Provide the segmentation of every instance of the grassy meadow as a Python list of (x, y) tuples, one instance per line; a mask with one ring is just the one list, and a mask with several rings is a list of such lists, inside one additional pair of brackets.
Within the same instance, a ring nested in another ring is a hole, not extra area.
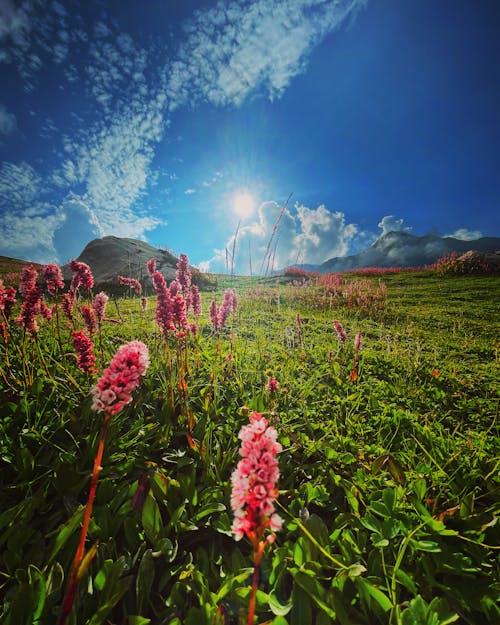
[[(500, 277), (492, 275), (445, 275), (429, 270), (368, 277), (345, 275), (340, 282), (318, 286), (314, 278), (242, 278), (219, 275), (217, 293), (202, 293), (203, 307), (196, 333), (163, 334), (155, 320), (156, 297), (149, 297), (145, 312), (136, 296), (109, 300), (101, 329), (92, 335), (97, 373), (79, 369), (71, 333), (86, 328), (79, 311), (92, 297), (81, 291), (70, 322), (59, 310), (48, 319), (38, 319), (39, 331), (27, 332), (17, 322), (21, 296), (0, 340), (0, 623), (12, 625), (47, 625), (58, 622), (80, 533), (104, 416), (91, 410), (91, 390), (117, 350), (125, 341), (142, 340), (149, 350), (150, 364), (130, 403), (110, 420), (73, 608), (66, 621), (72, 625), (234, 625), (247, 623), (254, 568), (250, 541), (233, 539), (230, 478), (240, 458), (238, 433), (253, 411), (264, 414), (276, 431), (280, 445), (277, 511), (285, 523), (261, 558), (253, 623), (275, 625), (391, 625), (500, 624), (499, 533), (499, 449), (498, 410)], [(239, 303), (222, 328), (214, 331), (208, 312), (212, 298), (221, 303), (226, 288), (235, 288)], [(338, 339), (333, 320), (342, 324), (347, 340)], [(265, 389), (271, 377), (279, 383), (274, 390)], [(45, 296), (50, 307), (61, 300)]]

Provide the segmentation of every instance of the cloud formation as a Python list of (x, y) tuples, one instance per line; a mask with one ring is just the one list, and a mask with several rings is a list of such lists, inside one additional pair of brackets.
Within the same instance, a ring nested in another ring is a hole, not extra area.
[(220, 0), (213, 8), (196, 12), (193, 18), (186, 26), (187, 37), (181, 47), (175, 61), (168, 66), (167, 92), (171, 111), (187, 102), (203, 100), (219, 105), (239, 105), (252, 93), (262, 89), (271, 99), (280, 97), (293, 78), (305, 70), (308, 56), (313, 48), (321, 42), (327, 33), (332, 31), (364, 4), (364, 0), (339, 0), (335, 2), (320, 0), (257, 0), (251, 3), (239, 0), (229, 2)]
[(446, 237), (450, 237), (461, 240), (467, 241), (479, 239), (483, 236), (481, 232), (477, 230), (470, 230), (465, 228), (461, 228), (452, 233), (444, 235)]
[(8, 112), (6, 108), (0, 104), (0, 135), (7, 135), (11, 133), (15, 130), (17, 126), (17, 122), (16, 118), (14, 114)]
[[(252, 264), (252, 273), (257, 274), (299, 263), (319, 264), (332, 257), (345, 255), (352, 239), (358, 232), (357, 226), (346, 222), (345, 215), (341, 212), (330, 212), (323, 204), (314, 209), (297, 204), (291, 209), (284, 209), (274, 202), (265, 202), (259, 207), (256, 221), (240, 228), (236, 239), (234, 272), (248, 274)], [(228, 239), (224, 249), (215, 250), (214, 257), (199, 264), (205, 270), (223, 272), (227, 270), (226, 259), (228, 257), (230, 270), (234, 239), (234, 235)]]
[(390, 232), (410, 232), (412, 228), (408, 226), (404, 226), (404, 219), (398, 219), (392, 215), (388, 215), (383, 217), (377, 226), (382, 229), (382, 233), (380, 236), (387, 234)]

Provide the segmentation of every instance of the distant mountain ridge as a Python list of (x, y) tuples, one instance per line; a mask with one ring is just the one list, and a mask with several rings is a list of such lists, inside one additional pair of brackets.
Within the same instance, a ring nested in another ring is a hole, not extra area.
[(432, 264), (442, 257), (454, 252), (461, 254), (471, 250), (482, 253), (500, 251), (500, 237), (485, 237), (474, 240), (462, 240), (451, 237), (441, 237), (433, 235), (418, 236), (405, 232), (390, 232), (381, 236), (368, 248), (357, 254), (343, 257), (335, 257), (328, 260), (319, 265), (303, 264), (294, 266), (310, 271), (316, 271), (321, 273), (338, 272), (371, 267), (397, 267), (401, 268), (416, 267), (421, 267)]

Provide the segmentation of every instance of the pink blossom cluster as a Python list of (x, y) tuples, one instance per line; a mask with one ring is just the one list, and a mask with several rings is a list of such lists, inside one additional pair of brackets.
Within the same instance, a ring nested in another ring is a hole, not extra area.
[(61, 270), (56, 264), (48, 264), (43, 268), (42, 272), (46, 282), (48, 292), (52, 295), (56, 295), (58, 290), (63, 290), (65, 287)]
[(265, 387), (265, 390), (269, 392), (274, 393), (278, 390), (279, 386), (279, 383), (277, 379), (273, 376), (269, 376), (268, 381)]
[(40, 314), (41, 310), (42, 291), (41, 287), (34, 285), (27, 294), (22, 304), (20, 315), (16, 318), (17, 323), (23, 327), (27, 332), (36, 333), (39, 329), (38, 325), (36, 322), (36, 315)]
[(230, 315), (236, 310), (238, 303), (237, 295), (235, 290), (229, 288), (225, 290), (223, 301), (219, 308), (215, 300), (212, 301), (209, 310), (210, 321), (214, 330), (216, 331), (222, 329), (225, 325)]
[(102, 291), (96, 295), (93, 300), (92, 305), (93, 310), (98, 324), (100, 325), (103, 321), (108, 300), (108, 295), (103, 291)]
[(81, 314), (85, 324), (88, 333), (92, 335), (96, 330), (96, 320), (93, 308), (87, 305), (83, 305), (81, 308)]
[(198, 287), (192, 283), (190, 291), (191, 296), (190, 299), (190, 303), (193, 309), (193, 314), (197, 317), (201, 316), (202, 311), (202, 307), (201, 298)]
[[(276, 484), (279, 477), (279, 468), (276, 456), (282, 449), (281, 445), (277, 442), (277, 432), (260, 413), (252, 413), (249, 418), (250, 422), (240, 430), (239, 437), (242, 442), (240, 450), (241, 459), (233, 473), (231, 479), (232, 486), (231, 505), (234, 515), (232, 530), (236, 540), (240, 540), (243, 536), (247, 536), (254, 544), (258, 543), (267, 529), (272, 532), (279, 531), (282, 526), (282, 520), (275, 511), (274, 502), (278, 495)], [(274, 538), (274, 533), (267, 537), (267, 542), (272, 542)]]
[(362, 331), (358, 331), (355, 336), (354, 343), (354, 347), (357, 353), (360, 349), (361, 349), (363, 341)]
[(0, 311), (2, 311), (5, 318), (9, 319), (15, 304), (16, 289), (13, 286), (5, 287), (2, 280), (0, 278)]
[(80, 370), (90, 374), (95, 373), (95, 365), (96, 359), (93, 350), (93, 344), (91, 339), (85, 335), (84, 331), (74, 331), (72, 335), (73, 343), (77, 356), (77, 365)]
[(21, 281), (19, 287), (19, 291), (23, 297), (23, 298), (27, 298), (29, 294), (35, 287), (38, 274), (35, 268), (31, 265), (23, 268), (21, 274)]
[(181, 253), (179, 257), (177, 265), (176, 278), (180, 290), (183, 295), (186, 296), (190, 290), (192, 278), (187, 255)]
[(142, 293), (142, 286), (139, 281), (135, 279), (130, 277), (126, 277), (119, 275), (118, 278), (120, 284), (125, 285), (130, 287), (134, 290), (137, 295), (141, 295)]
[(61, 302), (62, 309), (65, 316), (68, 320), (72, 320), (72, 315), (74, 303), (74, 294), (65, 293)]
[(69, 263), (70, 270), (74, 273), (70, 286), (70, 293), (75, 294), (79, 287), (81, 287), (89, 292), (94, 285), (94, 279), (90, 267), (85, 263), (73, 260)]
[(191, 284), (191, 273), (189, 268), (188, 259), (185, 254), (181, 254), (178, 261), (176, 277), (168, 287), (164, 275), (155, 269), (156, 263), (154, 257), (148, 261), (147, 266), (157, 296), (156, 311), (156, 320), (165, 336), (174, 331), (177, 338), (183, 338), (188, 330), (194, 334), (198, 333), (196, 324), (188, 323), (188, 310), (192, 307), (196, 316), (201, 314), (201, 298), (197, 287)]
[(124, 407), (132, 401), (131, 393), (138, 386), (141, 376), (144, 376), (149, 365), (149, 355), (146, 345), (138, 341), (133, 341), (120, 347), (111, 361), (109, 368), (105, 369), (102, 375), (92, 390), (93, 401), (92, 409), (97, 412), (104, 412), (107, 419), (121, 411)]
[(333, 323), (336, 333), (338, 340), (342, 342), (343, 343), (345, 343), (347, 339), (347, 335), (343, 328), (342, 324), (337, 320), (334, 320)]
[(171, 296), (164, 277), (159, 271), (154, 271), (151, 275), (151, 277), (155, 291), (157, 295), (156, 314), (156, 320), (164, 335), (167, 336), (169, 332), (174, 329), (171, 305)]

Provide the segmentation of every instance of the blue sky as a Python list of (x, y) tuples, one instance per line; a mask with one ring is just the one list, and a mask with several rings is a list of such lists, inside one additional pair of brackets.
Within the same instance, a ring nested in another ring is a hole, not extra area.
[(40, 262), (65, 262), (79, 254), (90, 239), (110, 234), (144, 239), (156, 246), (187, 253), (192, 263), (213, 271), (225, 270), (226, 248), (231, 250), (236, 229), (236, 270), (248, 273), (250, 253), (254, 270), (260, 263), (285, 199), (293, 193), (274, 237), (276, 267), (298, 262), (319, 263), (332, 257), (358, 252), (389, 230), (406, 230), (418, 235), (431, 233), (468, 239), (500, 235), (500, 3), (496, 0), (266, 0), (179, 1), (0, 0), (0, 254)]

